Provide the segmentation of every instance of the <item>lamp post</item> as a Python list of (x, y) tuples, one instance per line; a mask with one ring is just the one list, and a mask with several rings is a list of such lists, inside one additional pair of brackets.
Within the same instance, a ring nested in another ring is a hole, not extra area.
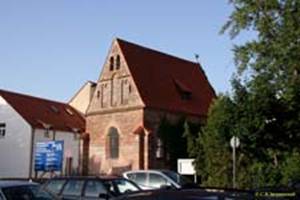
[(234, 136), (233, 136), (230, 141), (230, 144), (232, 148), (232, 152), (233, 168), (233, 172), (232, 170), (233, 178), (233, 188), (236, 188), (236, 148), (238, 148), (240, 144), (240, 141), (238, 137)]

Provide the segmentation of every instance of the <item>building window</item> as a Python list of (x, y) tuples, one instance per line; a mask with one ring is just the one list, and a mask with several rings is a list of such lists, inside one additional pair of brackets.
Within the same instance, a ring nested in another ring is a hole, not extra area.
[(110, 71), (113, 71), (114, 69), (114, 57), (110, 57)]
[(163, 143), (161, 139), (159, 138), (157, 139), (156, 154), (156, 158), (161, 159), (159, 158), (163, 158), (164, 151), (163, 150)]
[(6, 131), (6, 124), (4, 123), (0, 123), (0, 139), (5, 137)]
[(182, 100), (187, 101), (187, 100), (191, 100), (192, 98), (192, 92), (190, 88), (188, 87), (183, 83), (178, 80), (175, 79), (174, 82), (177, 90)]
[(132, 91), (132, 87), (129, 83), (128, 90), (130, 94)]
[(45, 139), (46, 138), (50, 138), (50, 132), (49, 128), (46, 128), (44, 134)]
[(100, 94), (101, 108), (103, 108), (107, 107), (108, 101), (109, 91), (107, 87), (107, 83), (103, 83), (101, 86), (101, 91), (100, 89), (101, 93)]
[(97, 92), (97, 99), (101, 98), (100, 97), (100, 95), (101, 93), (99, 89)]
[(117, 82), (118, 80), (115, 73), (112, 77), (111, 82), (111, 88), (110, 93), (111, 91), (110, 97), (110, 101), (111, 107), (115, 107), (117, 104), (118, 98), (117, 94), (118, 95), (118, 84)]
[(129, 98), (129, 93), (130, 95), (132, 88), (131, 90), (131, 86), (128, 80), (126, 79), (124, 80), (122, 80), (121, 85), (121, 104), (125, 105), (128, 104)]
[(73, 134), (74, 138), (74, 140), (79, 140), (80, 138), (80, 134), (78, 132), (74, 132), (74, 136)]
[(108, 158), (115, 159), (117, 159), (119, 156), (119, 137), (118, 130), (116, 128), (112, 127), (109, 129), (108, 138), (108, 149), (107, 154), (108, 152)]
[(120, 61), (120, 57), (121, 56), (117, 55), (116, 60), (116, 68), (117, 70), (120, 69), (121, 62)]
[(184, 100), (191, 100), (191, 94), (192, 96), (191, 92), (181, 92), (181, 99)]

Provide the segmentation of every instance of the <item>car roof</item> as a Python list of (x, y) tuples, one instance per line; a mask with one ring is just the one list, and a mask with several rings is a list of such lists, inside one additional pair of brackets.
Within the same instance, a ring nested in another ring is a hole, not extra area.
[(123, 177), (111, 175), (112, 176), (61, 176), (51, 178), (54, 180), (58, 180), (73, 179), (89, 180), (93, 179), (108, 180), (120, 179), (124, 179)]
[(163, 169), (154, 169), (150, 170), (132, 170), (124, 172), (124, 174), (129, 173), (133, 173), (144, 172), (148, 172), (146, 173), (151, 172), (157, 172), (155, 173), (160, 172), (160, 173), (163, 172), (173, 172), (171, 170)]
[(38, 183), (31, 182), (27, 181), (9, 180), (0, 180), (0, 188), (9, 187), (19, 186), (34, 185), (38, 185)]

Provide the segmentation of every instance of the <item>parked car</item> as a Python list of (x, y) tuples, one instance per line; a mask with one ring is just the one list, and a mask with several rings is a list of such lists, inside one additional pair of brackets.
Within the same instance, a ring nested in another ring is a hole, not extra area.
[(138, 186), (144, 190), (158, 189), (166, 187), (177, 188), (177, 189), (182, 188), (194, 188), (198, 186), (183, 176), (175, 172), (168, 170), (136, 170), (134, 171), (128, 171), (124, 173), (123, 174), (123, 178), (124, 177), (131, 180), (137, 184)]
[(161, 190), (148, 190), (144, 191), (125, 195), (115, 198), (114, 200), (254, 200), (254, 197), (252, 193), (231, 191), (207, 191), (203, 189), (188, 189), (180, 190), (182, 189), (174, 190), (169, 190), (163, 189)]
[(122, 177), (108, 176), (110, 177), (59, 177), (51, 179), (44, 184), (45, 189), (54, 193), (60, 197), (64, 199), (80, 199), (84, 200), (109, 199), (113, 197), (119, 196), (130, 192), (137, 191), (141, 190), (135, 183)]
[(57, 196), (51, 193), (46, 191), (42, 188), (40, 186), (38, 183), (34, 183), (26, 181), (16, 181), (0, 180), (0, 200), (48, 200), (59, 199)]

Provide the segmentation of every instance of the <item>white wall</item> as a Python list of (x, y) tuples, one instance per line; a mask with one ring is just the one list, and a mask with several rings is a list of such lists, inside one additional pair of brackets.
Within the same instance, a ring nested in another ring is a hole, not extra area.
[(6, 123), (6, 134), (4, 138), (0, 138), (0, 178), (11, 178), (15, 177), (22, 178), (28, 178), (29, 174), (30, 152), (31, 131), (31, 127), (0, 95), (0, 123)]
[[(49, 133), (49, 137), (45, 137), (45, 130), (41, 129), (37, 129), (35, 130), (34, 139), (34, 144), (38, 142), (52, 141), (55, 137), (55, 140), (63, 140), (64, 142), (64, 156), (62, 174), (60, 173), (62, 172), (55, 172), (57, 176), (58, 175), (64, 175), (65, 170), (66, 166), (66, 158), (68, 157), (72, 157), (73, 161), (72, 168), (74, 172), (78, 172), (79, 162), (79, 150), (80, 140), (74, 138), (74, 134), (71, 132), (69, 132), (55, 131), (55, 135), (54, 137), (54, 132), (50, 130)], [(33, 165), (32, 174), (35, 175), (34, 166), (34, 158), (33, 160)], [(42, 171), (37, 174), (38, 177), (42, 176)], [(48, 174), (43, 175), (43, 177), (48, 177), (50, 176), (49, 172)], [(34, 151), (35, 153), (35, 145), (34, 146)]]

